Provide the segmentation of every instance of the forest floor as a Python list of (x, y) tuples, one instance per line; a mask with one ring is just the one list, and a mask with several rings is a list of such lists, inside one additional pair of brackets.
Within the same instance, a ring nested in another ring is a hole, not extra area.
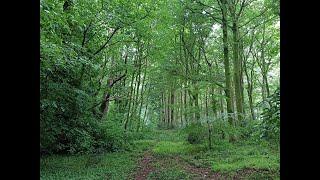
[[(166, 176), (166, 174), (169, 171), (171, 178), (180, 178), (184, 179), (188, 177), (194, 179), (222, 179), (223, 175), (222, 177), (220, 173), (213, 173), (210, 168), (197, 167), (188, 163), (179, 156), (163, 156), (161, 157), (153, 155), (150, 151), (144, 152), (144, 154), (138, 164), (139, 164), (134, 176), (136, 180), (146, 180), (151, 178), (158, 179), (166, 179), (160, 176)], [(189, 176), (186, 172), (190, 173)]]
[(229, 143), (225, 142), (214, 143), (213, 150), (208, 150), (205, 143), (194, 145), (187, 143), (179, 131), (169, 130), (161, 130), (143, 140), (135, 141), (132, 151), (125, 152), (107, 153), (94, 156), (90, 155), (72, 156), (52, 156), (41, 159), (40, 173), (41, 179), (115, 179), (156, 180), (201, 179), (279, 179), (280, 161), (278, 148), (270, 148), (270, 146), (265, 144), (254, 144), (250, 142)]
[(278, 169), (276, 152), (266, 148), (266, 146), (260, 146), (241, 143), (234, 146), (225, 144), (217, 145), (215, 150), (208, 151), (206, 146), (204, 144), (192, 145), (186, 142), (184, 138), (176, 131), (167, 130), (159, 132), (158, 138), (154, 141), (146, 141), (150, 143), (149, 149), (145, 151), (139, 159), (137, 165), (135, 172), (130, 176), (134, 179), (139, 180), (144, 180), (155, 179), (159, 180), (170, 179), (174, 180), (175, 179), (210, 179), (214, 180), (227, 179), (279, 179), (279, 174)]

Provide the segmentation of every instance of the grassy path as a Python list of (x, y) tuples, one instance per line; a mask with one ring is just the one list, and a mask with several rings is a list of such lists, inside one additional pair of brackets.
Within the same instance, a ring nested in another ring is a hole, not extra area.
[[(207, 151), (205, 144), (191, 145), (185, 141), (185, 137), (181, 137), (177, 131), (160, 131), (158, 136), (156, 139), (144, 153), (137, 163), (137, 167), (133, 175), (132, 179), (141, 180), (149, 180), (153, 179), (157, 180), (172, 179), (172, 180), (179, 179), (204, 179), (211, 179), (215, 180), (222, 179), (279, 179), (279, 176), (274, 164), (269, 165), (274, 160), (269, 160), (270, 156), (263, 156), (263, 149), (259, 149), (252, 145), (240, 145), (220, 147), (217, 146), (216, 151)], [(229, 147), (232, 150), (228, 150)], [(233, 151), (232, 148), (236, 148)], [(269, 166), (272, 167), (268, 169)]]
[(186, 137), (178, 131), (162, 130), (142, 140), (135, 141), (131, 151), (111, 153), (105, 153), (98, 155), (51, 156), (41, 159), (40, 172), (40, 179), (47, 180), (62, 180), (66, 179), (77, 180), (81, 179), (98, 180), (121, 180), (125, 179), (134, 180), (164, 180), (219, 179), (279, 179), (279, 154), (278, 150), (268, 149), (268, 146), (254, 144), (250, 144), (242, 142), (238, 144), (222, 143), (215, 143), (215, 147), (209, 151), (205, 143), (202, 144), (192, 145), (185, 141)]
[(139, 161), (137, 169), (134, 176), (136, 180), (143, 180), (147, 179), (147, 178), (150, 173), (155, 171), (155, 167), (153, 165), (153, 161), (155, 161), (155, 159), (151, 152), (150, 151), (146, 151), (148, 152), (145, 152), (141, 160)]
[[(201, 179), (222, 179), (222, 176), (218, 173), (213, 173), (210, 168), (197, 167), (188, 163), (179, 156), (171, 157), (169, 156), (161, 157), (153, 155), (150, 151), (146, 151), (143, 157), (139, 162), (138, 168), (137, 168), (134, 179), (139, 180), (157, 179), (176, 179), (181, 178), (186, 179), (184, 178)], [(165, 173), (169, 171), (169, 175)], [(162, 176), (168, 176), (166, 177), (160, 177)]]

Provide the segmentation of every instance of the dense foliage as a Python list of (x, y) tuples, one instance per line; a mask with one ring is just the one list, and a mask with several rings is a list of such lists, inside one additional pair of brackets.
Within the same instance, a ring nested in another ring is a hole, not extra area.
[(262, 116), (262, 133), (263, 137), (279, 141), (280, 135), (280, 89), (278, 89), (268, 98), (267, 102), (268, 104), (263, 111)]
[(160, 1), (146, 0), (97, 0), (93, 1), (83, 0), (41, 0), (40, 7), (41, 44), (40, 49), (40, 154), (64, 154), (110, 152), (129, 150), (135, 140), (144, 138), (157, 128), (164, 129), (184, 129), (185, 140), (194, 145), (206, 143), (209, 149), (226, 140), (233, 143), (244, 140), (253, 140), (257, 142), (267, 140), (278, 145), (280, 136), (279, 43), (279, 2), (275, 0), (242, 0), (238, 1), (228, 0), (164, 0)]

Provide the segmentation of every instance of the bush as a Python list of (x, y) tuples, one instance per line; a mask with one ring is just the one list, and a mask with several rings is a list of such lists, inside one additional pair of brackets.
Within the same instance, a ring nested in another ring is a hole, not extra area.
[(191, 144), (198, 144), (202, 142), (204, 142), (203, 141), (207, 135), (206, 127), (205, 127), (199, 123), (195, 123), (188, 126), (184, 129), (184, 131), (187, 135), (187, 141)]
[(67, 135), (71, 136), (68, 138), (72, 141), (71, 142), (69, 145), (70, 147), (68, 151), (71, 153), (88, 153), (92, 152), (93, 149), (94, 139), (91, 134), (89, 134), (86, 130), (82, 129), (72, 129), (71, 131), (70, 129), (70, 134)]
[(260, 127), (261, 131), (260, 132), (260, 136), (268, 140), (274, 140), (279, 142), (280, 138), (280, 89), (278, 88), (269, 98), (268, 96), (267, 102), (266, 102), (268, 106), (265, 107), (262, 114), (262, 120), (260, 123)]
[[(92, 106), (93, 99), (86, 90), (72, 84), (69, 80), (73, 82), (73, 79), (69, 77), (60, 78), (54, 77), (63, 70), (59, 66), (55, 68), (57, 72), (48, 75), (47, 79), (41, 79), (40, 98), (40, 153), (45, 154), (60, 153), (58, 154), (73, 153), (77, 153), (90, 152), (94, 143), (93, 130), (92, 124), (96, 122), (96, 117), (90, 112), (86, 112), (85, 110)], [(42, 73), (44, 73), (44, 69), (42, 69)]]
[(110, 121), (105, 121), (103, 122), (99, 125), (97, 142), (97, 146), (100, 148), (102, 148), (107, 151), (114, 152), (123, 150), (127, 148), (125, 140), (127, 137), (124, 130), (123, 129), (122, 125), (120, 123), (112, 121), (108, 120)]
[(217, 141), (226, 140), (230, 140), (230, 138), (231, 136), (233, 140), (238, 139), (236, 138), (240, 137), (241, 132), (240, 131), (240, 127), (237, 126), (235, 127), (229, 124), (229, 122), (224, 120), (225, 119), (215, 119), (217, 120), (213, 121), (212, 128), (213, 129), (212, 132), (213, 132), (212, 135), (213, 140)]

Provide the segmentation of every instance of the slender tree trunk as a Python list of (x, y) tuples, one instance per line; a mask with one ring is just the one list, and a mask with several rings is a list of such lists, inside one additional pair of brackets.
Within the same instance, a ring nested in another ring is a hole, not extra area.
[(104, 119), (108, 116), (107, 115), (109, 108), (110, 98), (110, 94), (108, 93), (106, 93), (104, 97), (104, 100), (103, 100), (101, 108), (103, 112), (102, 119)]
[(237, 113), (237, 118), (241, 123), (243, 112), (243, 106), (241, 92), (242, 91), (241, 88), (241, 63), (239, 57), (239, 49), (238, 30), (238, 26), (236, 22), (233, 22), (232, 33), (233, 31), (233, 60), (234, 78), (234, 82), (235, 98)]
[(187, 113), (187, 105), (188, 107), (187, 98), (187, 91), (185, 88), (184, 93), (184, 118), (186, 125), (188, 124)]
[(138, 72), (138, 73), (136, 77), (137, 78), (136, 81), (135, 99), (133, 103), (133, 114), (132, 114), (138, 122), (137, 122), (138, 124), (140, 120), (139, 119), (137, 116), (137, 112), (139, 100), (140, 96), (139, 98), (139, 92), (141, 80), (141, 61), (139, 61)]
[(162, 91), (161, 96), (161, 104), (160, 119), (160, 124), (159, 124), (161, 128), (164, 124), (165, 122), (165, 116), (166, 118), (165, 113), (165, 104), (164, 95)]
[(212, 110), (213, 117), (216, 117), (217, 115), (217, 102), (214, 96), (215, 92), (215, 91), (214, 87), (211, 87), (211, 96), (212, 94), (211, 98)]
[(146, 103), (145, 110), (143, 118), (143, 123), (142, 130), (145, 125), (146, 123), (147, 112), (148, 110), (148, 103)]
[[(252, 96), (253, 86), (252, 77), (253, 79), (252, 75), (253, 75), (251, 72), (251, 77), (249, 77), (249, 74), (247, 68), (248, 68), (245, 60), (244, 63), (244, 70), (247, 82), (247, 88), (248, 100), (251, 116), (252, 120), (255, 120), (255, 118), (253, 106), (253, 100)], [(252, 70), (251, 71), (252, 73)]]
[(180, 115), (181, 127), (183, 127), (183, 92), (181, 89), (180, 94)]
[(212, 135), (211, 130), (211, 126), (209, 121), (209, 117), (208, 104), (208, 96), (206, 91), (205, 102), (206, 118), (208, 129), (208, 143), (209, 149), (212, 149), (211, 138), (212, 140), (211, 135)]
[(124, 129), (127, 130), (128, 123), (130, 118), (131, 104), (133, 103), (131, 103), (134, 96), (133, 97), (135, 87), (134, 89), (134, 87), (135, 71), (134, 71), (131, 79), (130, 88), (130, 93), (128, 101), (128, 110), (126, 119), (124, 125)]
[(226, 6), (226, 0), (221, 0), (222, 20), (223, 40), (223, 47), (224, 59), (225, 79), (225, 86), (226, 102), (227, 106), (228, 120), (231, 125), (233, 125), (233, 118), (229, 115), (233, 114), (233, 100), (231, 96), (231, 78), (229, 60), (228, 40), (228, 39), (227, 18), (226, 20), (227, 15)]
[(200, 114), (199, 101), (199, 95), (197, 92), (194, 96), (195, 110), (196, 110), (195, 115), (196, 122), (199, 122), (200, 118)]
[(267, 97), (270, 96), (269, 83), (268, 84), (267, 71), (263, 76), (263, 83), (265, 88), (265, 92)]
[(170, 91), (168, 91), (167, 98), (167, 116), (168, 114), (167, 120), (166, 127), (169, 128), (169, 126), (171, 119), (171, 111), (170, 107), (171, 109), (170, 104)]
[(239, 52), (240, 68), (240, 86), (241, 98), (242, 108), (243, 114), (245, 114), (245, 110), (246, 110), (245, 106), (244, 93), (244, 80), (243, 82), (244, 76), (244, 66), (243, 68), (244, 55), (243, 42), (240, 38), (239, 40)]
[(163, 103), (164, 107), (163, 105), (164, 110), (163, 108), (164, 112), (164, 116), (163, 121), (164, 119), (162, 127), (165, 127), (167, 120), (168, 115), (167, 114), (167, 105), (166, 96), (166, 92), (163, 92)]
[(106, 116), (107, 118), (107, 114), (109, 109), (110, 98), (111, 94), (111, 90), (115, 83), (119, 81), (123, 78), (124, 78), (126, 74), (123, 75), (118, 77), (114, 79), (113, 78), (109, 78), (107, 86), (107, 89), (102, 103), (101, 104), (100, 108), (103, 113), (102, 118), (103, 120)]
[(175, 97), (174, 94), (174, 90), (171, 90), (171, 94), (170, 92), (171, 96), (171, 100), (170, 104), (171, 106), (171, 110), (170, 115), (171, 113), (170, 122), (170, 128), (173, 128), (174, 114), (174, 102), (175, 104), (174, 97)]
[(268, 82), (267, 75), (268, 74), (267, 65), (265, 61), (265, 46), (267, 42), (265, 39), (265, 24), (263, 24), (262, 38), (262, 42), (260, 43), (261, 47), (261, 62), (260, 67), (262, 74), (262, 97), (265, 102), (266, 100), (266, 98), (270, 95)]
[[(220, 98), (220, 109), (221, 107), (220, 112), (221, 118), (222, 118), (225, 112), (224, 110), (225, 108), (223, 101), (224, 102), (222, 98)], [(220, 88), (220, 90), (219, 94), (222, 96), (223, 96), (223, 92)]]
[(144, 100), (144, 91), (145, 85), (146, 71), (147, 67), (145, 67), (142, 80), (142, 85), (140, 97), (141, 97), (139, 111), (139, 113), (138, 120), (139, 118), (137, 130), (138, 132), (141, 125), (141, 122), (140, 122), (142, 118), (141, 117), (141, 113)]

